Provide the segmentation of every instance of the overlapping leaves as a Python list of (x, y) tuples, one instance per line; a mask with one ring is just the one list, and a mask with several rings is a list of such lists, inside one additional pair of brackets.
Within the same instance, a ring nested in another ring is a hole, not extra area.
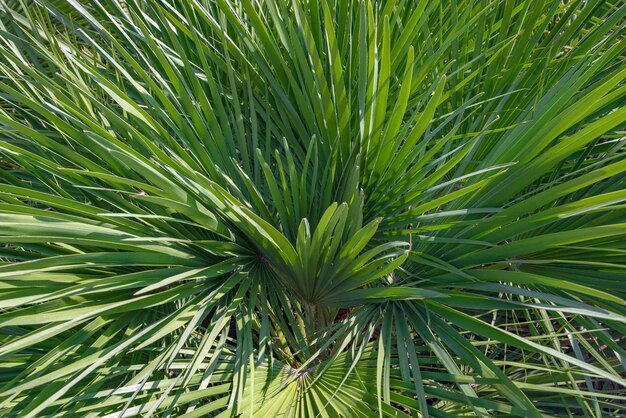
[(7, 416), (471, 416), (601, 416), (622, 414), (624, 408), (626, 320), (624, 274), (626, 247), (624, 128), (626, 120), (623, 22), (626, 9), (620, 2), (488, 1), (181, 1), (40, 1), (0, 2), (0, 415)]

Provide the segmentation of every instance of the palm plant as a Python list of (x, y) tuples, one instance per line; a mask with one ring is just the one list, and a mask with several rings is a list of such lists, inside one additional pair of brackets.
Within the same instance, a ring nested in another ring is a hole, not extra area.
[(0, 9), (0, 416), (30, 417), (227, 416), (307, 417), (616, 416), (626, 411), (626, 288), (625, 31), (626, 4), (620, 1), (550, 0), (373, 1), (369, 0), (88, 0), (3, 1)]

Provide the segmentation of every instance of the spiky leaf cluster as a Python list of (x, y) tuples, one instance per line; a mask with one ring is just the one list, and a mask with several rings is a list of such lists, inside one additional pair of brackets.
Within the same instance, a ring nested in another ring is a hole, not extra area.
[(290, 416), (297, 417), (619, 416), (626, 408), (626, 188), (625, 129), (626, 125), (625, 4), (619, 1), (541, 0), (382, 1), (360, 0), (3, 0), (0, 9), (0, 417)]

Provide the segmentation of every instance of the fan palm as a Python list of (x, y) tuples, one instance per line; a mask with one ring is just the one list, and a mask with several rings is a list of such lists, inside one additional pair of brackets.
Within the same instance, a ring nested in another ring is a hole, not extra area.
[(355, 417), (552, 416), (616, 416), (626, 411), (626, 288), (625, 31), (626, 4), (620, 1), (544, 0), (381, 1), (361, 0), (164, 0), (6, 1), (0, 3), (0, 376), (0, 416), (30, 417), (229, 416)]

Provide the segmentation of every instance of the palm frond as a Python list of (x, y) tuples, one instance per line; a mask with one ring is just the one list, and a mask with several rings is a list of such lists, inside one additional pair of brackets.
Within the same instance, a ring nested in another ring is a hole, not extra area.
[(166, 0), (8, 1), (0, 6), (0, 417), (287, 416), (303, 417), (620, 416), (626, 409), (626, 208), (625, 5), (616, 1), (401, 1)]

